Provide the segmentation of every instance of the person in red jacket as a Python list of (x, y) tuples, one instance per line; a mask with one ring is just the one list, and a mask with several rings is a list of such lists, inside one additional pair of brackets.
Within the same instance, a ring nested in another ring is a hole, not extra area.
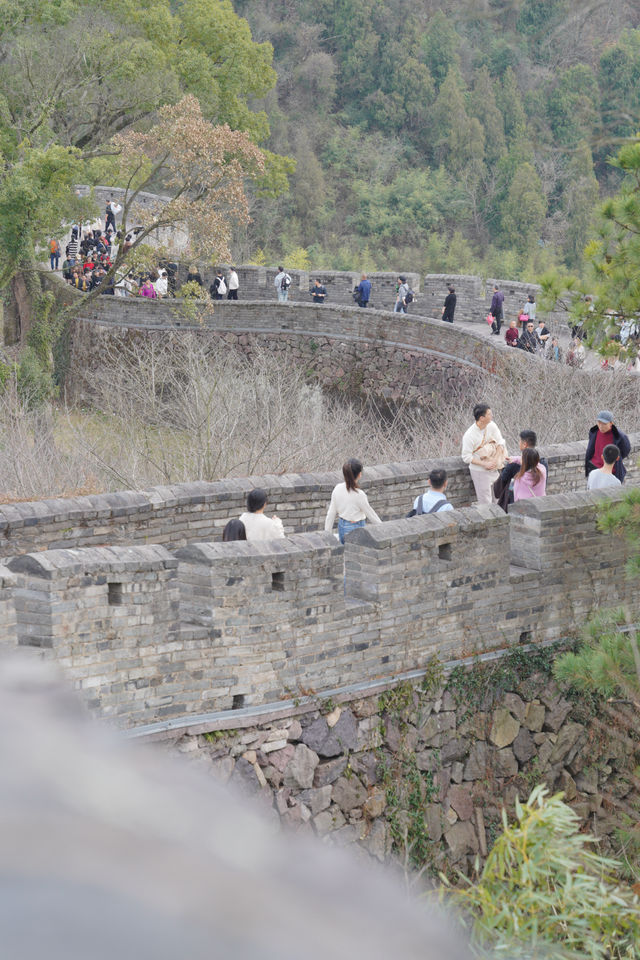
[(515, 347), (518, 345), (519, 333), (517, 327), (517, 320), (511, 320), (508, 328), (505, 334), (505, 341), (508, 347)]
[(614, 417), (612, 412), (608, 410), (601, 410), (597, 416), (597, 423), (590, 429), (587, 448), (585, 455), (585, 476), (588, 477), (593, 470), (602, 468), (604, 462), (603, 457), (604, 448), (609, 444), (613, 444), (618, 448), (620, 455), (614, 466), (613, 474), (623, 483), (626, 472), (623, 461), (630, 454), (631, 446), (628, 436), (616, 427), (613, 421)]

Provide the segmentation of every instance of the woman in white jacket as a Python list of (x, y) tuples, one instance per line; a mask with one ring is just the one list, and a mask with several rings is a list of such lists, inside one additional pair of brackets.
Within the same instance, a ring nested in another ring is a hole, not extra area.
[(356, 459), (350, 459), (343, 466), (344, 482), (337, 485), (333, 490), (324, 528), (328, 532), (332, 531), (336, 517), (338, 517), (338, 532), (339, 540), (343, 545), (346, 534), (358, 527), (364, 526), (367, 518), (374, 523), (381, 523), (380, 518), (369, 504), (366, 493), (359, 488), (358, 482), (362, 473), (362, 463)]

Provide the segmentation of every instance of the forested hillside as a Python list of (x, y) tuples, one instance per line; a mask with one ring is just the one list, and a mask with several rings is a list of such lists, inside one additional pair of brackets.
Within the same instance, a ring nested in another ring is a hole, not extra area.
[(534, 276), (553, 264), (579, 271), (594, 207), (620, 184), (616, 171), (607, 162), (624, 138), (640, 130), (640, 4), (631, 0), (457, 0), (441, 5), (431, 0), (235, 0), (234, 9), (248, 20), (255, 40), (272, 42), (278, 85), (263, 101), (271, 125), (270, 150), (296, 158), (297, 166), (288, 195), (254, 203), (254, 222), (240, 249), (252, 257), (260, 247), (269, 263), (286, 256), (292, 265), (314, 264), (343, 269), (392, 267), (423, 271), (481, 271), (505, 277)]

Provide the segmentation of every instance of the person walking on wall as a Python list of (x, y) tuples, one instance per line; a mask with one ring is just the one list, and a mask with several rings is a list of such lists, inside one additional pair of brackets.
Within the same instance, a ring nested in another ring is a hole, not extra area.
[(442, 511), (453, 510), (454, 508), (447, 498), (445, 492), (447, 485), (447, 474), (445, 470), (440, 468), (436, 468), (430, 472), (428, 480), (430, 489), (415, 499), (412, 509), (407, 516), (408, 518), (413, 516), (434, 513)]
[(515, 503), (520, 500), (544, 496), (546, 492), (546, 469), (540, 461), (539, 453), (535, 448), (525, 447), (522, 451), (520, 468), (515, 477), (513, 494)]
[(493, 288), (493, 296), (489, 313), (495, 318), (491, 325), (492, 329), (491, 334), (499, 335), (504, 316), (503, 309), (504, 299), (504, 295), (496, 283)]
[(261, 488), (256, 488), (247, 495), (247, 512), (241, 514), (239, 520), (244, 526), (247, 540), (265, 540), (281, 538), (285, 536), (282, 522), (275, 514), (271, 517), (265, 516), (264, 511), (267, 500), (267, 492)]
[(473, 407), (474, 424), (464, 433), (461, 454), (463, 460), (469, 467), (478, 503), (494, 503), (493, 484), (497, 480), (506, 458), (506, 444), (493, 418), (492, 412), (487, 403), (478, 403)]
[(283, 266), (279, 266), (274, 281), (274, 285), (276, 289), (279, 302), (287, 302), (288, 298), (289, 290), (291, 283), (291, 276), (284, 270)]
[(52, 271), (57, 271), (59, 267), (59, 262), (61, 253), (60, 244), (56, 238), (52, 238), (49, 245), (50, 255), (50, 265)]
[(332, 531), (337, 516), (338, 520), (338, 535), (340, 543), (344, 544), (344, 539), (347, 534), (358, 527), (364, 526), (367, 518), (374, 523), (383, 522), (370, 505), (366, 494), (359, 486), (359, 481), (362, 474), (363, 467), (361, 462), (353, 457), (345, 462), (342, 469), (344, 478), (344, 482), (338, 484), (334, 487), (325, 521), (324, 529), (327, 533)]
[(229, 273), (228, 280), (228, 288), (227, 299), (237, 301), (238, 297), (239, 281), (236, 267), (232, 266)]
[(394, 312), (400, 313), (401, 312), (407, 314), (407, 308), (406, 297), (409, 291), (409, 287), (405, 276), (401, 275), (398, 278), (398, 286), (396, 298), (396, 302), (394, 308)]
[(620, 430), (614, 423), (614, 417), (612, 412), (608, 410), (601, 410), (597, 416), (597, 423), (589, 431), (587, 449), (585, 455), (585, 475), (588, 479), (591, 472), (604, 466), (603, 450), (606, 446), (612, 444), (617, 447), (619, 454), (619, 459), (614, 463), (613, 474), (622, 484), (627, 471), (622, 461), (630, 454), (631, 446), (628, 436)]
[(442, 320), (448, 322), (453, 323), (454, 319), (454, 315), (457, 299), (454, 286), (449, 284), (448, 289), (448, 294), (445, 299), (442, 314)]
[(360, 282), (355, 289), (356, 301), (359, 307), (366, 308), (370, 299), (372, 286), (365, 273), (362, 273)]

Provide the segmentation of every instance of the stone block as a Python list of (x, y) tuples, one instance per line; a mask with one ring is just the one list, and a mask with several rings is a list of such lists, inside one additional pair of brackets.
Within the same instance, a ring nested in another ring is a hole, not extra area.
[(486, 777), (489, 763), (489, 749), (487, 745), (484, 741), (478, 741), (471, 746), (468, 759), (465, 766), (463, 777), (464, 781), (483, 779)]
[(507, 747), (496, 751), (494, 757), (494, 772), (497, 777), (506, 778), (515, 776), (518, 771), (518, 763), (511, 748)]
[(471, 785), (451, 785), (447, 794), (447, 801), (457, 814), (460, 820), (466, 821), (471, 819), (473, 814), (473, 804), (471, 794)]
[(526, 727), (522, 727), (514, 741), (512, 746), (513, 752), (520, 765), (524, 765), (536, 755), (536, 747), (531, 734)]
[(527, 704), (524, 722), (524, 726), (531, 732), (541, 732), (543, 727), (546, 713), (545, 708), (541, 703), (531, 702)]
[(347, 759), (344, 755), (335, 759), (320, 763), (316, 768), (314, 776), (314, 786), (319, 787), (334, 783), (339, 778), (346, 768), (347, 764)]
[(314, 774), (319, 762), (319, 758), (317, 754), (311, 750), (303, 743), (299, 743), (294, 750), (294, 755), (287, 765), (284, 772), (284, 782), (285, 786), (307, 788), (312, 786), (314, 781)]
[(494, 712), (489, 738), (491, 742), (500, 749), (506, 747), (514, 741), (520, 729), (520, 722), (505, 708), (498, 708)]
[(363, 811), (366, 817), (373, 819), (382, 815), (386, 807), (386, 790), (374, 786), (369, 794), (363, 806)]
[(469, 822), (458, 821), (447, 829), (445, 833), (445, 838), (449, 851), (449, 856), (452, 863), (456, 863), (463, 859), (467, 854), (476, 854), (478, 851), (478, 840), (473, 825)]
[(332, 799), (344, 813), (348, 813), (357, 807), (362, 807), (367, 799), (367, 792), (357, 777), (353, 776), (348, 778), (344, 777), (340, 777), (333, 786)]

